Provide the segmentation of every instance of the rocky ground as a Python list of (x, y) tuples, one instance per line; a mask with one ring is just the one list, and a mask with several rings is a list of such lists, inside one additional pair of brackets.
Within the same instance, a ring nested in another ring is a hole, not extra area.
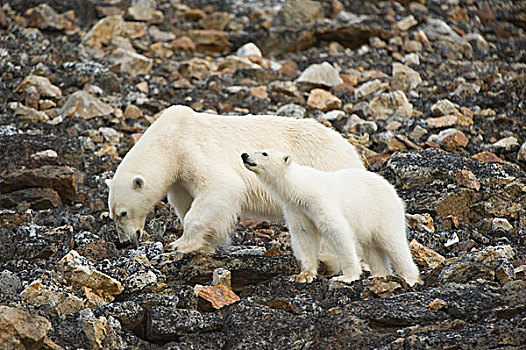
[[(526, 340), (526, 5), (524, 1), (473, 0), (366, 1), (178, 0), (10, 0), (1, 4), (0, 17), (0, 349), (335, 349), (358, 348), (407, 349), (525, 349)], [(147, 233), (137, 249), (117, 249), (115, 228), (108, 216), (104, 179), (110, 179), (120, 160), (164, 107), (181, 103), (199, 110), (228, 114), (265, 113), (315, 119), (338, 130), (360, 149), (370, 168), (392, 181), (407, 204), (408, 233), (414, 257), (422, 272), (424, 284), (411, 288), (396, 276), (358, 281), (350, 285), (338, 285), (323, 276), (308, 286), (287, 281), (298, 267), (291, 253), (286, 227), (273, 223), (240, 222), (232, 238), (233, 246), (212, 256), (179, 256), (162, 249), (181, 234), (181, 227), (166, 202), (158, 204), (146, 222)]]

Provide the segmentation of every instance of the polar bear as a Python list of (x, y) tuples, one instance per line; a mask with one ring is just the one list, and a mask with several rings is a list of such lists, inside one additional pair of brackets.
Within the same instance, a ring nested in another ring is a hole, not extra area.
[[(183, 253), (200, 251), (210, 253), (218, 246), (228, 242), (230, 232), (239, 216), (279, 221), (283, 219), (280, 206), (268, 196), (257, 180), (256, 176), (245, 169), (239, 155), (243, 150), (268, 148), (274, 146), (295, 154), (299, 163), (325, 170), (333, 170), (345, 168), (364, 168), (363, 162), (353, 146), (337, 132), (309, 119), (300, 120), (276, 116), (223, 116), (194, 112), (191, 108), (183, 106), (173, 106), (163, 111), (161, 115), (148, 129), (121, 161), (112, 179), (106, 181), (109, 188), (108, 203), (111, 217), (115, 223), (121, 245), (136, 245), (142, 233), (146, 216), (155, 204), (166, 196), (183, 226), (183, 235), (167, 247)], [(325, 260), (333, 271), (337, 268), (328, 256)]]
[(407, 240), (404, 203), (398, 196), (394, 187), (380, 175), (358, 168), (325, 172), (295, 163), (290, 155), (274, 150), (262, 150), (240, 154), (245, 167), (257, 176), (266, 191), (282, 205), (284, 216), (290, 231), (293, 252), (301, 266), (301, 272), (290, 279), (297, 282), (310, 282), (317, 276), (318, 258), (318, 250), (320, 238), (325, 237), (332, 243), (339, 259), (342, 275), (332, 279), (348, 283), (359, 279), (362, 273), (359, 256), (363, 257), (369, 265), (373, 276), (391, 274), (391, 264), (395, 271), (408, 282), (411, 286), (420, 281), (419, 271), (412, 258)]

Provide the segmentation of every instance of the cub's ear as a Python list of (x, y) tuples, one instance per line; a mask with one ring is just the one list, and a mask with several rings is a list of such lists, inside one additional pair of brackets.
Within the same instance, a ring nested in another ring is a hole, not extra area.
[(110, 179), (106, 179), (105, 182), (106, 186), (107, 184), (108, 189), (112, 187), (111, 186), (112, 180)]
[(133, 189), (138, 189), (143, 187), (144, 185), (144, 179), (140, 176), (135, 176), (132, 181), (132, 185)]
[(287, 154), (288, 155), (284, 155), (283, 159), (285, 164), (288, 165), (290, 165), (292, 161), (292, 156)]

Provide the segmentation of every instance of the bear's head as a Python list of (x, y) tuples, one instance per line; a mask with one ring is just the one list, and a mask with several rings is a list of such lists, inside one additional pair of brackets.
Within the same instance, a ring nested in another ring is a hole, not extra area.
[(145, 188), (146, 185), (143, 177), (139, 175), (128, 177), (115, 177), (111, 180), (106, 180), (106, 184), (109, 189), (108, 203), (110, 214), (110, 218), (114, 220), (119, 239), (120, 247), (133, 246), (137, 246), (139, 238), (141, 237), (146, 217), (151, 208), (149, 204), (148, 193)]
[(243, 153), (241, 157), (246, 168), (260, 176), (269, 176), (267, 175), (277, 176), (281, 175), (285, 170), (292, 163), (292, 159), (291, 155), (282, 153), (276, 150), (268, 149), (270, 150), (260, 150), (248, 153)]

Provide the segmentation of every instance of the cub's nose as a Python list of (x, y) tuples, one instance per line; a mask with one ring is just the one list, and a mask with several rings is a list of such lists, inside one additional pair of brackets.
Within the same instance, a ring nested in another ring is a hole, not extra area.
[(246, 161), (249, 157), (248, 153), (242, 153), (241, 157), (243, 161)]

